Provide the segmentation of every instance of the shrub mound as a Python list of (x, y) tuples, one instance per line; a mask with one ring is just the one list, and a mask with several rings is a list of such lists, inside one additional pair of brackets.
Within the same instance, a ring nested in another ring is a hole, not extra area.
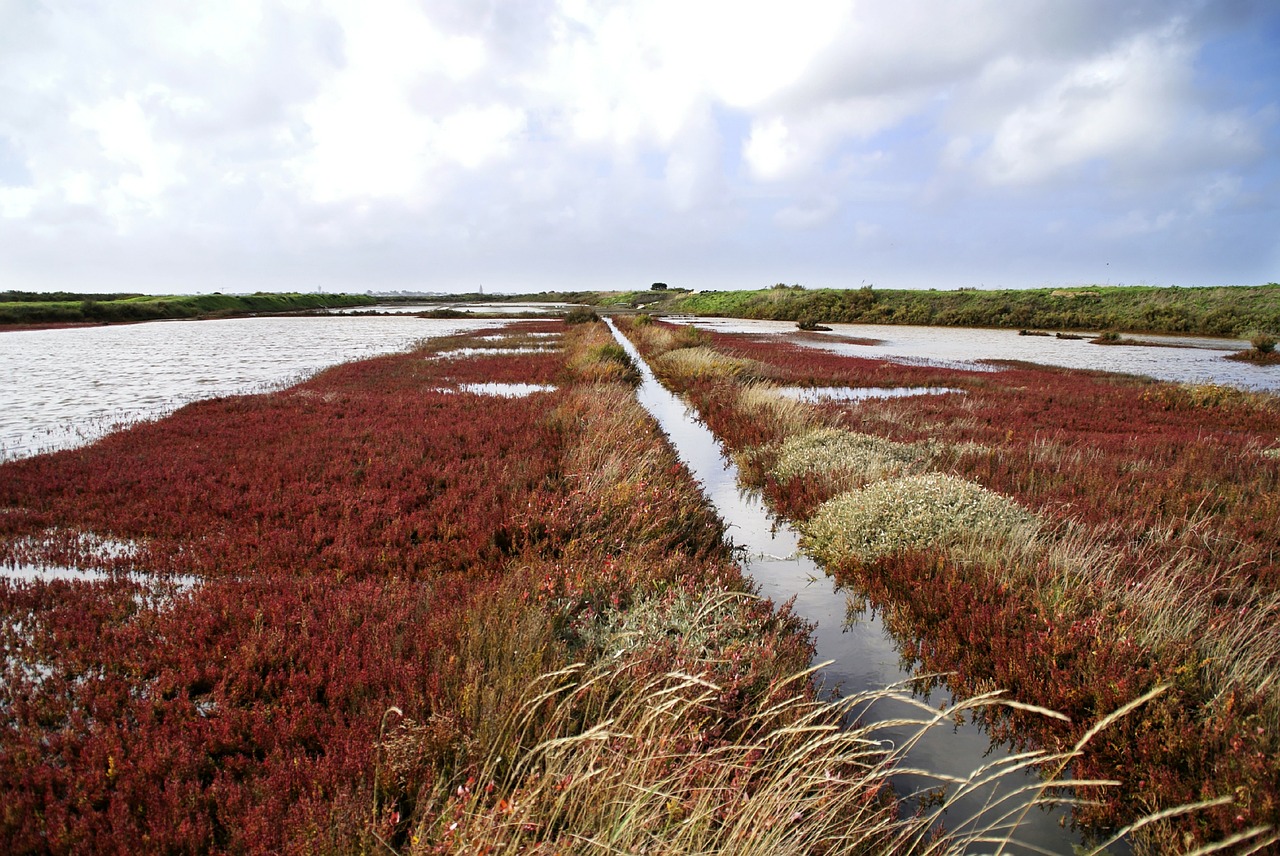
[(852, 557), (867, 563), (906, 550), (931, 548), (967, 538), (1000, 539), (1034, 523), (1034, 517), (1012, 500), (964, 479), (936, 473), (882, 480), (865, 488), (840, 495), (823, 504), (801, 528), (810, 551), (823, 562)]
[(777, 460), (769, 473), (779, 480), (821, 474), (831, 478), (846, 476), (863, 485), (916, 470), (928, 460), (930, 454), (922, 445), (897, 442), (873, 435), (853, 432), (837, 428), (823, 428), (790, 438), (781, 444)]

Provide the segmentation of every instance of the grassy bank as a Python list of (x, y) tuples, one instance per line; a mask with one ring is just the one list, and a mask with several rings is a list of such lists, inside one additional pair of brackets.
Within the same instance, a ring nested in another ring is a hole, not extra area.
[[(825, 568), (875, 606), (921, 674), (946, 674), (948, 687), (961, 699), (1002, 687), (1019, 700), (1064, 712), (1070, 723), (1007, 712), (985, 717), (993, 736), (1050, 750), (1072, 746), (1100, 714), (1161, 688), (1161, 694), (1089, 744), (1074, 764), (1076, 775), (1122, 782), (1078, 809), (1077, 818), (1094, 831), (1115, 828), (1147, 813), (1214, 797), (1226, 801), (1211, 810), (1146, 826), (1141, 838), (1142, 853), (1182, 852), (1280, 821), (1280, 544), (1273, 522), (1280, 513), (1280, 405), (1273, 396), (1028, 366), (989, 373), (904, 365), (825, 353), (779, 337), (706, 333), (637, 319), (629, 332), (664, 381), (686, 393), (710, 426), (736, 452), (741, 470), (780, 514), (796, 522)], [(947, 387), (962, 392), (848, 404), (804, 404), (776, 394), (777, 385)]]
[(757, 291), (707, 292), (674, 297), (663, 308), (667, 312), (794, 321), (926, 325), (1058, 330), (1108, 330), (1246, 337), (1257, 331), (1280, 333), (1280, 284), (1204, 288), (1096, 286), (1060, 289), (923, 291), (870, 288), (839, 290), (779, 286)]
[[(780, 286), (758, 290), (692, 293), (685, 289), (618, 291), (553, 291), (528, 294), (449, 294), (448, 302), (518, 303), (531, 301), (582, 304), (608, 309), (779, 320), (817, 324), (826, 322), (984, 327), (1026, 330), (1077, 330), (1229, 336), (1280, 335), (1280, 284), (1207, 288), (1093, 286), (1061, 289), (924, 291), (865, 288), (844, 290)], [(0, 325), (99, 323), (291, 312), (372, 305), (380, 299), (348, 294), (280, 294), (169, 296), (118, 294), (38, 294), (12, 291), (0, 294)], [(400, 298), (418, 304), (423, 298)]]
[(215, 294), (182, 296), (154, 296), (130, 294), (42, 294), (10, 291), (0, 294), (0, 325), (108, 323), (314, 311), (331, 308), (371, 305), (377, 301), (366, 296), (341, 294), (259, 293), (244, 295)]
[(1280, 336), (1280, 284), (1194, 288), (1135, 286), (1098, 286), (1005, 290), (913, 290), (864, 287), (856, 289), (807, 289), (797, 285), (754, 290), (692, 292), (679, 288), (620, 291), (568, 291), (518, 295), (453, 294), (449, 300), (486, 302), (531, 300), (585, 304), (601, 308), (816, 323), (852, 323), (982, 327), (1024, 330), (1075, 330), (1247, 337), (1260, 333)]

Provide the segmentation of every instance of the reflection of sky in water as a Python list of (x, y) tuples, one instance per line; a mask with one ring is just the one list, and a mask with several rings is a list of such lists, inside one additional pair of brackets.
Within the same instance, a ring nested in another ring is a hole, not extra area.
[(888, 388), (866, 387), (782, 387), (774, 390), (777, 395), (808, 403), (819, 403), (833, 401), (857, 402), (872, 399), (882, 399), (954, 393), (964, 394), (964, 391), (945, 387), (902, 387)]
[[(637, 393), (641, 404), (653, 414), (727, 526), (730, 539), (742, 550), (744, 569), (757, 584), (760, 594), (780, 605), (794, 598), (794, 614), (815, 623), (816, 661), (834, 661), (819, 672), (827, 688), (849, 695), (882, 689), (912, 677), (901, 668), (897, 648), (878, 617), (866, 610), (849, 622), (848, 593), (826, 577), (823, 570), (799, 550), (797, 533), (788, 525), (771, 519), (762, 501), (738, 488), (736, 467), (724, 456), (722, 447), (708, 428), (696, 419), (682, 401), (659, 384), (628, 340), (618, 339), (641, 367), (643, 381)], [(985, 733), (975, 725), (946, 720), (925, 732), (907, 756), (911, 765), (925, 771), (964, 777), (1007, 753), (992, 747)], [(1016, 839), (1054, 853), (1070, 853), (1077, 838), (1057, 824), (1067, 812), (1058, 808), (1051, 812), (1033, 810), (1019, 829)], [(984, 787), (952, 809), (945, 822), (953, 827), (980, 810), (993, 791)], [(866, 721), (908, 716), (919, 721), (923, 712), (900, 702), (880, 701)], [(895, 726), (878, 729), (874, 737), (901, 746), (918, 734), (918, 726)], [(928, 776), (897, 776), (894, 785), (902, 791), (935, 787), (940, 783)], [(1001, 795), (1037, 782), (1033, 775), (1016, 774), (1004, 778), (997, 786)], [(949, 695), (943, 689), (931, 699), (934, 710)], [(1005, 852), (1020, 854), (1030, 851), (1014, 846)]]
[(158, 577), (135, 571), (124, 573), (115, 573), (93, 568), (86, 568), (52, 565), (25, 564), (9, 565), (0, 564), (0, 577), (16, 582), (30, 582), (37, 581), (46, 582), (58, 580), (74, 582), (98, 582), (123, 579), (145, 586), (171, 585), (176, 591), (186, 591), (200, 583), (200, 578), (190, 575), (178, 575), (170, 577)]
[(448, 387), (436, 387), (435, 391), (447, 393), (452, 393), (456, 391), (481, 395), (513, 398), (524, 397), (537, 393), (554, 391), (556, 387), (552, 385), (528, 383), (509, 383), (485, 382), (483, 383), (468, 383), (460, 384), (456, 390)]
[[(794, 340), (797, 344), (851, 356), (919, 362), (949, 367), (975, 369), (974, 360), (1014, 360), (1073, 368), (1127, 373), (1180, 382), (1210, 382), (1257, 389), (1280, 389), (1280, 367), (1255, 365), (1223, 359), (1227, 354), (1249, 348), (1249, 342), (1241, 340), (1135, 334), (1132, 338), (1176, 344), (1192, 344), (1196, 347), (1104, 346), (1091, 344), (1087, 339), (1067, 340), (1049, 336), (1021, 336), (1014, 330), (882, 325), (830, 324), (831, 333), (812, 333)], [(798, 330), (793, 322), (708, 318), (673, 317), (668, 320), (718, 331), (769, 334), (794, 334)], [(841, 336), (880, 340), (877, 345), (858, 345), (840, 341)]]
[(502, 324), (493, 320), (425, 319), (406, 317), (283, 317), (196, 321), (173, 321), (126, 325), (4, 332), (0, 339), (0, 459), (82, 444), (104, 435), (121, 423), (160, 416), (192, 400), (255, 391), (284, 384), (323, 368), (343, 362), (406, 349), (421, 339)]
[(555, 348), (516, 347), (512, 348), (488, 347), (481, 348), (473, 347), (465, 347), (436, 353), (429, 355), (429, 359), (455, 359), (479, 356), (491, 357), (549, 353), (556, 352)]
[(385, 314), (409, 314), (445, 310), (467, 313), (503, 314), (552, 314), (564, 312), (573, 308), (576, 304), (552, 302), (534, 302), (452, 303), (442, 299), (434, 302), (399, 303), (339, 308), (332, 310), (335, 314), (349, 314), (375, 312)]

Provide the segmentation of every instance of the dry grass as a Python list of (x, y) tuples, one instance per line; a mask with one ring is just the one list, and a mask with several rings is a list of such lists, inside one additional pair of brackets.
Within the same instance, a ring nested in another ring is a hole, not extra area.
[(587, 384), (610, 384), (617, 383), (636, 385), (641, 378), (635, 365), (613, 338), (606, 326), (600, 323), (587, 323), (572, 326), (566, 335), (567, 344), (566, 370), (575, 382)]
[[(532, 747), (513, 759), (492, 751), (468, 782), (441, 796), (442, 810), (412, 829), (406, 848), (409, 853), (573, 854), (904, 854), (1044, 852), (1018, 842), (1017, 827), (1035, 808), (1068, 801), (1066, 787), (1080, 792), (1114, 783), (1072, 781), (1063, 775), (1091, 738), (1157, 694), (1158, 689), (1099, 720), (1070, 751), (1054, 754), (1027, 751), (992, 762), (961, 778), (902, 767), (903, 757), (925, 733), (977, 708), (1005, 705), (1054, 718), (1053, 712), (1007, 702), (993, 693), (938, 711), (891, 690), (862, 694), (834, 703), (811, 700), (803, 689), (813, 677), (811, 669), (779, 680), (769, 694), (780, 700), (735, 723), (731, 740), (708, 739), (722, 723), (720, 687), (695, 668), (651, 673), (621, 655), (589, 665), (578, 662), (539, 677), (502, 720), (503, 744)], [(937, 786), (931, 807), (903, 815), (889, 778), (904, 771), (924, 776)], [(852, 710), (890, 698), (913, 713), (871, 726), (841, 727)], [(1212, 801), (1165, 812), (1131, 825), (1090, 853), (1096, 854), (1150, 823), (1221, 802)], [(987, 798), (975, 815), (960, 808), (961, 799), (985, 792), (1001, 779), (1009, 782), (1002, 797)], [(1256, 828), (1243, 831), (1238, 839), (1260, 849), (1275, 842), (1275, 836)], [(889, 727), (915, 735), (894, 746), (878, 736)], [(1027, 769), (1039, 771), (1040, 779), (1022, 778)]]
[(815, 408), (797, 399), (779, 394), (775, 386), (765, 383), (744, 383), (738, 394), (738, 407), (755, 419), (768, 422), (783, 437), (808, 431), (819, 423)]
[(1280, 398), (1269, 392), (1248, 391), (1225, 385), (1204, 383), (1200, 384), (1159, 384), (1143, 394), (1143, 399), (1158, 404), (1166, 409), (1181, 408), (1239, 408), (1247, 410), (1275, 411), (1280, 404)]
[(655, 373), (662, 377), (679, 378), (682, 384), (697, 380), (722, 379), (748, 379), (758, 374), (758, 368), (752, 361), (733, 357), (707, 347), (691, 347), (668, 351), (652, 362)]

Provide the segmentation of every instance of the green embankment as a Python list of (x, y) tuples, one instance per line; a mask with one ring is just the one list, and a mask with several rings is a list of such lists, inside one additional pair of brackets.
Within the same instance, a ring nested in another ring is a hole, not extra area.
[(238, 295), (209, 294), (205, 295), (159, 296), (128, 294), (42, 294), (8, 291), (0, 295), (0, 324), (101, 323), (315, 311), (328, 308), (370, 305), (376, 302), (373, 298), (361, 295), (335, 294), (261, 293)]
[(1280, 284), (1199, 288), (1159, 287), (1100, 287), (987, 291), (885, 290), (868, 287), (846, 290), (824, 289), (809, 290), (798, 286), (781, 286), (755, 291), (707, 292), (674, 296), (661, 307), (666, 312), (794, 321), (901, 324), (1059, 330), (1110, 330), (1153, 333), (1178, 333), (1223, 336), (1247, 336), (1255, 332), (1280, 333)]
[[(1128, 287), (1086, 286), (1071, 288), (985, 291), (972, 289), (949, 291), (863, 288), (853, 289), (815, 289), (780, 285), (761, 290), (689, 292), (685, 289), (618, 291), (562, 291), (531, 294), (450, 294), (449, 302), (514, 302), (539, 301), (584, 304), (607, 309), (637, 309), (657, 312), (792, 321), (983, 327), (1015, 329), (1114, 331), (1248, 337), (1257, 333), (1280, 335), (1280, 284), (1194, 288), (1136, 286)], [(368, 305), (387, 300), (351, 294), (280, 294), (168, 296), (117, 294), (36, 294), (12, 291), (0, 293), (0, 324), (93, 323), (308, 311), (326, 308)]]

